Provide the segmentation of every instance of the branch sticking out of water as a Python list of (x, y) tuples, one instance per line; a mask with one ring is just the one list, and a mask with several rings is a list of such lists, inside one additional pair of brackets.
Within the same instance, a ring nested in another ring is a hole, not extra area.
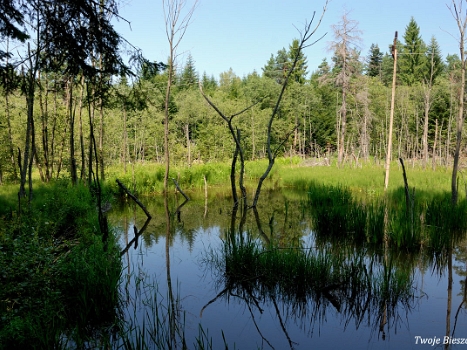
[(139, 201), (137, 197), (130, 192), (123, 184), (120, 180), (116, 179), (117, 184), (122, 188), (124, 192), (134, 200), (141, 208), (145, 213), (150, 220), (152, 217), (144, 205)]

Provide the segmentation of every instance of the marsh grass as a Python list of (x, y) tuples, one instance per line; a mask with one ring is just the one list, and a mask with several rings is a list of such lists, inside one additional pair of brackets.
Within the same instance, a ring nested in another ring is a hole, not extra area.
[(3, 217), (3, 222), (0, 233), (0, 349), (21, 348), (51, 348), (80, 347), (99, 338), (106, 339), (106, 331), (115, 321), (118, 315), (118, 287), (121, 270), (120, 256), (113, 235), (105, 245), (99, 232), (96, 209), (93, 198), (88, 189), (80, 185), (73, 187), (64, 181), (58, 181), (43, 187), (39, 186), (35, 189), (33, 201), (19, 213), (15, 210)]
[(310, 183), (308, 189), (308, 197), (305, 206), (312, 215), (313, 227), (318, 241), (339, 240), (352, 244), (368, 244), (381, 247), (386, 244), (390, 247), (407, 251), (416, 251), (427, 249), (434, 253), (443, 251), (464, 237), (467, 230), (467, 203), (462, 199), (456, 206), (452, 206), (449, 193), (439, 194), (430, 194), (421, 191), (412, 193), (413, 200), (407, 208), (403, 187), (388, 193), (385, 197), (373, 198), (354, 196), (351, 190), (342, 186), (329, 186)]
[[(120, 179), (129, 189), (141, 195), (149, 195), (163, 192), (163, 188), (164, 166), (160, 164), (148, 163), (134, 165), (134, 173), (130, 166), (125, 174), (121, 166), (113, 166), (108, 169), (108, 173), (109, 185), (114, 191), (118, 191), (118, 187), (114, 183), (116, 178)], [(223, 186), (230, 186), (230, 162), (215, 162), (217, 163), (195, 164), (190, 167), (184, 166), (175, 166), (171, 168), (169, 177), (177, 180), (182, 189), (190, 191), (196, 191), (204, 188), (204, 177), (210, 187)], [(245, 186), (251, 190), (255, 188), (258, 179), (264, 172), (267, 167), (267, 160), (245, 161)], [(296, 166), (299, 161), (299, 157), (295, 157), (291, 160), (287, 158), (279, 158), (276, 162), (277, 166), (273, 168), (265, 184), (265, 188), (278, 188), (281, 184), (278, 167), (284, 167), (289, 168), (291, 165)]]
[(286, 313), (281, 316), (285, 319), (294, 315), (294, 319), (312, 323), (325, 321), (326, 312), (330, 308), (338, 312), (346, 325), (353, 319), (358, 327), (365, 319), (376, 327), (385, 312), (396, 322), (399, 317), (400, 306), (407, 313), (413, 296), (412, 287), (413, 280), (412, 271), (408, 269), (402, 269), (390, 259), (382, 260), (370, 255), (364, 250), (359, 251), (346, 249), (307, 247), (300, 246), (285, 248), (278, 247), (273, 244), (265, 246), (258, 240), (251, 239), (251, 235), (229, 232), (226, 236), (222, 253), (211, 252), (208, 260), (216, 271), (218, 288), (223, 290), (222, 295), (227, 298), (236, 297), (258, 308), (262, 308), (261, 303), (273, 303), (280, 301), (284, 305), (279, 309)]
[[(116, 167), (110, 168), (108, 172), (110, 181), (109, 185), (117, 191), (117, 187), (114, 183), (116, 178), (120, 179), (129, 189), (141, 195), (149, 195), (163, 192), (164, 166), (159, 164), (138, 164), (134, 166), (134, 174), (130, 167), (125, 174), (120, 167)], [(230, 174), (230, 164), (225, 163), (194, 165), (191, 167), (172, 167), (168, 177), (176, 179), (180, 186), (185, 190), (201, 190), (204, 186), (204, 177), (210, 186), (220, 185), (228, 183)]]

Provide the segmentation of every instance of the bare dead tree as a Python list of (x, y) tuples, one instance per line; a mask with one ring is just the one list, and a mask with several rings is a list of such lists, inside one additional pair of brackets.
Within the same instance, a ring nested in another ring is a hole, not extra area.
[(267, 139), (266, 147), (268, 158), (268, 165), (265, 171), (259, 180), (255, 193), (252, 205), (254, 209), (257, 205), (263, 183), (268, 176), (274, 165), (277, 154), (282, 146), (294, 131), (296, 127), (291, 131), (277, 147), (273, 150), (271, 145), (272, 127), (279, 110), (280, 105), (291, 76), (292, 75), (300, 57), (301, 52), (306, 48), (311, 46), (324, 37), (324, 35), (320, 37), (316, 40), (311, 42), (310, 41), (315, 34), (319, 27), (326, 11), (329, 0), (326, 0), (320, 18), (314, 27), (313, 24), (315, 18), (316, 12), (314, 12), (311, 21), (306, 21), (302, 31), (297, 29), (299, 33), (299, 44), (292, 65), (283, 82), (282, 87), (274, 108), (269, 119), (267, 130)]
[(430, 70), (429, 75), (425, 80), (423, 85), (424, 95), (424, 122), (422, 142), (423, 146), (423, 167), (426, 168), (429, 159), (428, 140), (429, 115), (433, 102), (433, 87), (435, 76), (435, 64), (434, 59), (435, 51), (432, 46), (432, 49), (429, 66)]
[(164, 191), (167, 192), (170, 166), (169, 147), (169, 122), (171, 89), (172, 87), (175, 70), (176, 58), (179, 56), (177, 51), (180, 43), (183, 38), (190, 23), (194, 12), (198, 4), (198, 0), (194, 0), (193, 4), (186, 12), (185, 16), (181, 17), (184, 12), (187, 4), (187, 0), (163, 0), (163, 8), (167, 39), (169, 44), (168, 78), (165, 97), (164, 112), (164, 142), (165, 164), (166, 162), (164, 181)]
[(337, 60), (336, 65), (340, 65), (340, 70), (335, 79), (337, 85), (341, 87), (341, 105), (338, 114), (340, 120), (338, 132), (338, 165), (340, 166), (344, 159), (345, 139), (347, 120), (347, 97), (350, 86), (350, 79), (354, 72), (354, 68), (351, 62), (356, 52), (356, 48), (362, 40), (360, 36), (362, 32), (358, 28), (358, 22), (349, 18), (349, 11), (346, 10), (342, 16), (341, 21), (337, 24), (332, 26), (334, 33), (335, 41), (331, 42), (329, 46), (329, 50), (334, 52)]
[(239, 156), (240, 160), (240, 167), (239, 186), (242, 194), (242, 198), (246, 201), (246, 189), (243, 184), (244, 172), (244, 154), (243, 149), (241, 143), (241, 134), (239, 129), (234, 127), (233, 121), (236, 116), (240, 115), (249, 110), (259, 103), (261, 100), (230, 116), (228, 116), (219, 109), (210, 99), (203, 91), (201, 82), (199, 82), (199, 88), (201, 93), (204, 98), (208, 103), (219, 115), (227, 124), (231, 135), (235, 143), (235, 150), (232, 158), (231, 171), (230, 180), (231, 178), (231, 186), (233, 199), (234, 203), (234, 207), (238, 207), (238, 196), (236, 186), (236, 166), (238, 158)]
[(456, 22), (458, 27), (459, 33), (458, 41), (459, 45), (461, 64), (461, 85), (459, 95), (459, 108), (457, 121), (456, 142), (451, 183), (452, 197), (452, 203), (456, 205), (458, 198), (458, 194), (457, 177), (459, 162), (464, 116), (464, 102), (465, 80), (466, 62), (464, 45), (465, 47), (465, 37), (467, 25), (467, 12), (462, 9), (463, 0), (452, 0), (452, 6), (447, 5), (447, 6)]
[[(268, 157), (268, 166), (259, 180), (251, 207), (256, 208), (263, 182), (269, 174), (274, 164), (278, 152), (296, 128), (291, 130), (275, 149), (272, 149), (271, 143), (273, 123), (278, 113), (281, 102), (291, 76), (293, 74), (299, 60), (302, 50), (313, 45), (324, 37), (324, 35), (309, 44), (312, 37), (316, 32), (321, 23), (329, 1), (330, 0), (326, 0), (321, 16), (317, 24), (312, 27), (316, 13), (316, 11), (313, 15), (311, 22), (306, 22), (303, 31), (298, 30), (300, 35), (299, 44), (291, 66), (286, 73), (285, 79), (282, 83), (282, 87), (268, 122), (267, 133), (266, 149)], [(203, 91), (201, 83), (199, 85), (201, 93), (208, 103), (219, 115), (227, 124), (231, 135), (234, 141), (236, 146), (232, 160), (231, 171), (231, 182), (233, 199), (235, 209), (238, 205), (238, 197), (236, 187), (236, 164), (239, 156), (240, 160), (240, 169), (239, 184), (242, 194), (242, 198), (246, 201), (246, 190), (243, 184), (244, 164), (244, 154), (241, 142), (240, 130), (236, 129), (233, 124), (233, 118), (249, 110), (261, 101), (258, 101), (239, 112), (229, 116), (222, 112), (210, 99)]]

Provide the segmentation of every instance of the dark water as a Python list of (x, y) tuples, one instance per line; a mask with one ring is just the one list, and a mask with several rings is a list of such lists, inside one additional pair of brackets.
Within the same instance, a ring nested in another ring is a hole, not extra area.
[[(224, 348), (224, 338), (230, 349), (285, 349), (374, 349), (467, 348), (467, 345), (443, 344), (448, 340), (456, 342), (467, 336), (467, 321), (465, 287), (467, 264), (467, 249), (464, 242), (440, 259), (421, 254), (394, 254), (398, 264), (407, 267), (413, 271), (409, 298), (399, 300), (379, 311), (370, 308), (358, 315), (315, 300), (308, 300), (298, 309), (285, 302), (266, 296), (247, 299), (244, 294), (221, 293), (224, 287), (220, 278), (223, 270), (211, 262), (213, 255), (222, 250), (223, 239), (232, 222), (230, 199), (220, 194), (205, 202), (204, 198), (194, 199), (183, 206), (177, 216), (175, 212), (183, 198), (172, 198), (168, 205), (171, 213), (172, 223), (168, 235), (163, 199), (156, 198), (144, 201), (153, 216), (135, 249), (133, 244), (122, 256), (125, 267), (122, 286), (126, 318), (129, 323), (147, 328), (155, 312), (155, 304), (160, 319), (166, 319), (170, 309), (175, 311), (183, 325), (184, 335), (189, 348), (193, 347), (201, 325), (208, 339), (212, 339), (212, 349)], [(259, 210), (263, 231), (284, 246), (299, 239), (306, 248), (315, 245), (310, 218), (306, 215), (301, 194), (292, 192), (263, 193)], [(111, 213), (111, 220), (120, 235), (122, 250), (134, 236), (134, 225), (139, 231), (145, 223), (145, 214), (130, 203), (123, 203)], [(249, 212), (243, 230), (257, 236), (257, 222)], [(368, 252), (368, 259), (373, 259), (374, 252)]]

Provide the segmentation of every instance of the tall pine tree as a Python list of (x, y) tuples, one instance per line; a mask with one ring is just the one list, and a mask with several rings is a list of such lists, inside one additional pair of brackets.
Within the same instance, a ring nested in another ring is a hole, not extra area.
[(404, 42), (400, 54), (399, 65), (401, 82), (409, 86), (422, 82), (427, 73), (426, 56), (426, 45), (423, 41), (420, 34), (420, 29), (413, 16), (406, 28), (404, 36)]
[(382, 67), (383, 55), (383, 54), (380, 50), (378, 45), (376, 44), (372, 44), (370, 48), (370, 52), (368, 58), (368, 62), (366, 70), (366, 74), (371, 77), (376, 77), (381, 76)]

